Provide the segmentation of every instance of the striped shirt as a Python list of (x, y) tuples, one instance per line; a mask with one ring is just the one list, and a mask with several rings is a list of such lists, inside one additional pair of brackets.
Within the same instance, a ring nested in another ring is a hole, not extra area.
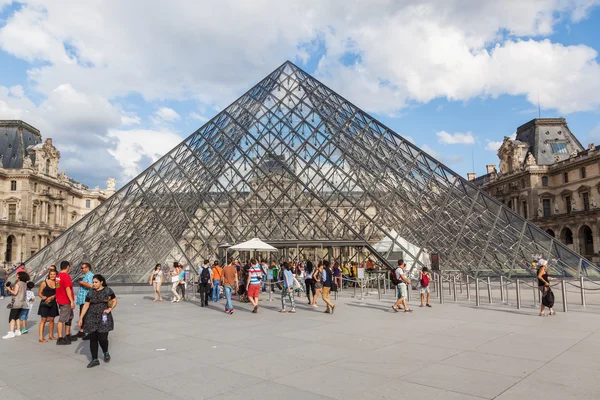
[(260, 264), (256, 264), (256, 265), (250, 267), (248, 271), (248, 272), (250, 279), (250, 285), (257, 285), (261, 283), (261, 280), (262, 272)]

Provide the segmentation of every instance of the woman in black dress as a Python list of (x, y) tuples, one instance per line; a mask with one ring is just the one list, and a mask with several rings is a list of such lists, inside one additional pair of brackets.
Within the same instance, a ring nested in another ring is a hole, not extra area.
[(55, 299), (56, 285), (56, 278), (57, 274), (56, 270), (49, 270), (48, 277), (39, 287), (38, 295), (41, 299), (37, 314), (41, 316), (41, 321), (39, 327), (39, 342), (44, 343), (48, 341), (44, 337), (44, 330), (47, 320), (49, 324), (49, 339), (53, 340), (57, 339), (53, 336), (54, 330), (54, 323), (55, 317), (59, 315), (57, 303)]
[(108, 333), (114, 329), (114, 321), (112, 315), (112, 311), (118, 302), (112, 289), (106, 287), (106, 280), (102, 275), (96, 274), (93, 278), (92, 288), (86, 298), (85, 303), (79, 318), (78, 326), (84, 330), (90, 339), (90, 351), (93, 358), (86, 368), (91, 368), (99, 365), (98, 354), (98, 345), (100, 345), (104, 354), (104, 361), (109, 362), (111, 358), (108, 349)]

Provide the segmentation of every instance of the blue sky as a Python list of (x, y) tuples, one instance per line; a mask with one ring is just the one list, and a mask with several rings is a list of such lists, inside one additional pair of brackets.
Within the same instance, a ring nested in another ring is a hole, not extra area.
[(64, 2), (0, 0), (0, 119), (23, 119), (41, 129), (43, 137), (52, 137), (61, 152), (61, 170), (90, 186), (104, 186), (107, 177), (116, 177), (120, 187), (282, 63), (289, 59), (464, 176), (474, 168), (478, 175), (484, 174), (486, 164), (498, 164), (496, 150), (501, 140), (538, 115), (537, 100), (539, 96), (542, 117), (565, 117), (582, 144), (600, 143), (600, 0), (528, 0), (497, 2), (458, 0), (344, 2), (340, 0), (281, 2), (267, 0), (208, 2), (176, 0), (169, 3), (149, 0), (140, 8), (135, 1), (97, 0)]

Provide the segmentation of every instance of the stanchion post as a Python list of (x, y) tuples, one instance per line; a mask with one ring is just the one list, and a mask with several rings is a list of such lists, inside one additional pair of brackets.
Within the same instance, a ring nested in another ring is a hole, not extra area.
[(584, 278), (582, 277), (580, 277), (580, 281), (581, 301), (581, 305), (585, 307), (586, 306), (585, 291), (584, 282)]
[(516, 279), (516, 295), (517, 309), (521, 309), (521, 305), (520, 288), (520, 280), (518, 279)]
[(476, 302), (476, 306), (479, 306), (480, 304), (479, 284), (479, 279), (477, 278), (475, 278), (475, 288)]
[(452, 294), (452, 283), (449, 275), (448, 282), (449, 296), (453, 295)]
[(467, 300), (470, 301), (471, 299), (470, 288), (469, 275), (467, 274), (465, 278), (466, 282), (466, 288)]
[(562, 300), (563, 304), (563, 311), (566, 313), (568, 311), (567, 300), (567, 294), (566, 287), (564, 279), (561, 279)]
[(439, 284), (439, 289), (440, 287), (439, 294), (439, 300), (440, 304), (442, 304), (444, 303), (443, 284), (443, 278), (441, 273), (438, 274)]
[(410, 284), (406, 284), (407, 290), (407, 301), (409, 302), (411, 299), (411, 295), (410, 295), (412, 287), (412, 283)]
[(377, 280), (377, 284), (378, 288), (377, 286), (378, 292), (378, 299), (381, 300), (381, 288), (380, 279), (378, 275)]
[(500, 279), (500, 295), (501, 301), (503, 304), (505, 300), (504, 297), (504, 278), (501, 274)]
[(461, 279), (460, 277), (459, 284), (460, 292), (462, 295), (463, 291), (463, 284), (462, 273), (461, 275)]
[(453, 279), (453, 299), (455, 303), (457, 300), (457, 293), (456, 280), (456, 276), (454, 276)]
[(359, 279), (360, 283), (361, 295), (360, 300), (363, 300), (364, 298), (364, 278), (360, 278), (362, 279)]
[(488, 296), (489, 304), (492, 304), (493, 302), (492, 298), (491, 283), (490, 277), (488, 277), (487, 280), (487, 286)]

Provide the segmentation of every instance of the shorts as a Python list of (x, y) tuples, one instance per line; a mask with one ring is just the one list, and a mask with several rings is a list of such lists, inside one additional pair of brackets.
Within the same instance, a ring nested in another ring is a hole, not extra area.
[(260, 284), (256, 284), (258, 285), (249, 285), (248, 290), (248, 297), (251, 298), (256, 298), (259, 296), (260, 288)]
[(14, 309), (10, 309), (9, 316), (9, 324), (11, 320), (18, 320), (22, 309), (20, 308), (17, 309), (13, 308)]
[(63, 305), (59, 305), (59, 318), (58, 322), (65, 323), (70, 326), (70, 323), (73, 318), (73, 311), (71, 308), (70, 304), (65, 304)]
[(399, 299), (408, 297), (407, 296), (407, 286), (405, 283), (401, 283), (397, 285), (397, 298)]
[(21, 321), (27, 321), (29, 312), (29, 309), (22, 308), (20, 313), (19, 318)]
[(423, 294), (430, 293), (430, 290), (428, 286), (426, 287), (421, 286), (420, 289), (420, 293)]

